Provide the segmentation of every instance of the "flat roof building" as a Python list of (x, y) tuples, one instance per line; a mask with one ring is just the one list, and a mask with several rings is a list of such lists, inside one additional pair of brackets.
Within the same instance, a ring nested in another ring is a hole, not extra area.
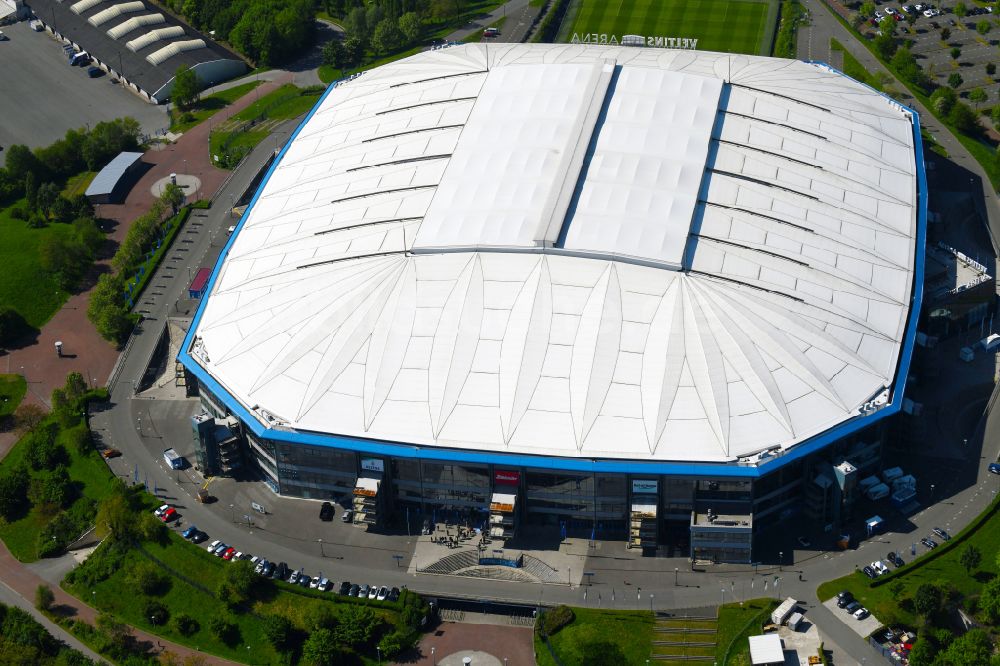
[(122, 152), (100, 170), (86, 189), (85, 196), (93, 203), (117, 203), (123, 200), (142, 168), (141, 158), (144, 154), (137, 152)]
[[(373, 70), (327, 92), (273, 167), (223, 254), (180, 356), (217, 408), (238, 415), (262, 450), (301, 445), (386, 458), (531, 471), (536, 468), (623, 479), (605, 513), (625, 516), (633, 502), (624, 478), (644, 474), (661, 519), (679, 519), (654, 481), (666, 475), (698, 480), (731, 479), (738, 506), (706, 506), (749, 528), (761, 515), (751, 505), (750, 482), (898, 411), (919, 308), (925, 200), (917, 118), (897, 103), (823, 65), (716, 53), (576, 45), (475, 45), (426, 52)], [(685, 510), (692, 526), (708, 526), (690, 500)], [(271, 486), (280, 492), (303, 493), (285, 485), (275, 470)], [(598, 490), (584, 503), (597, 521)]]

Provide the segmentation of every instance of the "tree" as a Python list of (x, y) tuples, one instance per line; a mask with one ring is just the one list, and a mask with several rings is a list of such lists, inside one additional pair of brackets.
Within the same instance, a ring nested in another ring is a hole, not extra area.
[(942, 601), (942, 596), (940, 588), (933, 584), (925, 583), (918, 587), (914, 596), (914, 605), (917, 613), (927, 619), (937, 613), (940, 609)]
[(308, 630), (313, 631), (323, 629), (332, 630), (338, 625), (337, 616), (330, 604), (315, 604), (307, 608), (305, 615), (305, 624)]
[(947, 116), (948, 122), (961, 132), (972, 135), (978, 134), (982, 128), (978, 121), (978, 115), (967, 105), (957, 101)]
[(5, 475), (0, 477), (0, 516), (6, 520), (11, 521), (22, 514), (26, 508), (27, 504), (28, 474), (26, 469), (15, 469), (10, 471)]
[(122, 488), (117, 492), (113, 492), (101, 500), (98, 506), (95, 523), (98, 536), (105, 536), (114, 541), (128, 541), (134, 534), (135, 518)]
[(195, 71), (186, 64), (182, 64), (175, 71), (173, 87), (171, 93), (172, 100), (177, 107), (183, 110), (187, 110), (198, 100), (201, 88)]
[(21, 403), (14, 412), (15, 428), (18, 433), (22, 435), (30, 432), (34, 432), (46, 417), (47, 413), (43, 407), (33, 403)]
[(173, 183), (168, 183), (164, 188), (160, 196), (160, 200), (171, 209), (175, 216), (183, 204), (186, 197), (184, 190), (179, 186)]
[(230, 617), (214, 616), (209, 622), (209, 630), (217, 639), (229, 646), (235, 645), (241, 638), (239, 627)]
[(976, 109), (978, 110), (979, 106), (988, 100), (988, 94), (981, 88), (975, 88), (969, 92), (969, 101), (975, 104)]
[(932, 666), (935, 657), (937, 653), (937, 646), (927, 637), (922, 632), (910, 650), (909, 660), (910, 666)]
[(990, 32), (992, 25), (990, 21), (985, 19), (980, 21), (976, 23), (976, 29), (979, 34), (984, 36)]
[(60, 188), (55, 184), (51, 182), (47, 182), (39, 186), (37, 194), (37, 207), (44, 217), (48, 218), (55, 202), (60, 195)]
[(989, 624), (993, 625), (1000, 622), (1000, 577), (994, 577), (983, 586), (979, 600), (978, 608), (983, 620)]
[[(328, 629), (321, 629), (312, 631), (302, 647), (302, 662), (314, 666), (332, 666), (341, 662), (342, 654), (337, 645), (333, 632)], [(389, 656), (383, 653), (384, 658)]]
[(988, 634), (983, 629), (975, 628), (950, 642), (938, 655), (936, 662), (940, 662), (949, 666), (980, 666), (990, 663), (993, 646)]
[(884, 60), (889, 60), (895, 52), (897, 45), (894, 35), (895, 25), (895, 20), (890, 17), (885, 17), (879, 24), (879, 33), (874, 40), (873, 45), (880, 57)]
[(905, 12), (904, 15), (906, 21), (911, 28), (915, 23), (918, 17), (917, 13), (914, 10), (909, 12)]
[(294, 628), (290, 620), (283, 615), (270, 614), (263, 617), (263, 631), (265, 636), (273, 647), (279, 652), (284, 652), (289, 650), (292, 645)]
[(370, 37), (369, 27), (367, 23), (364, 7), (356, 6), (348, 13), (344, 22), (344, 26), (348, 36), (359, 40), (362, 44), (367, 43)]
[(940, 115), (947, 116), (957, 101), (957, 94), (950, 88), (944, 87), (940, 87), (935, 90), (930, 99), (935, 111)]
[(951, 33), (950, 28), (945, 27), (940, 30), (940, 34), (941, 40), (946, 42), (950, 39)]
[(25, 199), (29, 210), (33, 211), (37, 209), (38, 201), (38, 185), (36, 176), (34, 172), (29, 171), (24, 178)]
[(996, 72), (996, 64), (992, 62), (988, 62), (985, 67), (985, 71), (988, 76), (993, 77)]
[(965, 3), (959, 2), (952, 10), (955, 16), (962, 18), (966, 16), (968, 12), (967, 5), (966, 7)]
[(61, 466), (51, 472), (42, 474), (31, 479), (29, 484), (28, 497), (34, 506), (48, 505), (54, 507), (62, 507), (68, 504), (72, 494), (72, 483), (65, 468)]
[(338, 39), (333, 39), (328, 41), (323, 45), (321, 55), (323, 64), (338, 69), (344, 69), (346, 66), (346, 54), (343, 43)]
[(141, 560), (131, 567), (126, 576), (127, 582), (144, 594), (158, 596), (168, 592), (170, 585), (170, 578), (155, 565), (151, 562)]
[(964, 82), (964, 80), (960, 73), (954, 72), (950, 74), (947, 80), (948, 85), (953, 89), (959, 88)]
[(226, 568), (217, 586), (217, 597), (231, 608), (244, 604), (252, 599), (262, 588), (262, 583), (255, 573), (249, 562), (239, 561), (232, 566)]
[(75, 239), (59, 235), (52, 235), (44, 238), (39, 247), (39, 266), (53, 277), (61, 289), (72, 290), (77, 286), (91, 263), (90, 251)]
[(359, 65), (364, 54), (364, 43), (359, 37), (351, 36), (344, 41), (344, 46), (345, 68), (352, 68)]
[(352, 605), (346, 608), (342, 614), (340, 623), (334, 632), (339, 643), (348, 646), (358, 646), (368, 642), (380, 626), (382, 621), (369, 606)]
[(408, 12), (399, 17), (398, 26), (408, 44), (416, 42), (420, 35), (422, 25), (418, 14), (414, 12)]
[(403, 42), (404, 37), (396, 21), (390, 18), (384, 18), (377, 24), (371, 39), (371, 44), (372, 48), (377, 54), (384, 55), (392, 52), (400, 47)]
[(871, 0), (867, 0), (862, 3), (859, 12), (862, 16), (867, 17), (865, 18), (874, 16), (876, 9), (875, 3)]
[(197, 620), (193, 617), (185, 613), (181, 613), (174, 616), (173, 620), (173, 624), (178, 633), (184, 636), (190, 636), (194, 634), (199, 630), (200, 626)]
[(42, 611), (48, 611), (54, 602), (54, 593), (48, 584), (39, 584), (36, 589), (35, 596), (35, 607)]

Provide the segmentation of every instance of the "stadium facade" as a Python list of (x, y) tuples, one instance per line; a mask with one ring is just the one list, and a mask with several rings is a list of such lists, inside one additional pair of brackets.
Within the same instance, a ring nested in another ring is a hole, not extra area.
[(577, 45), (470, 45), (426, 52), (376, 69), (330, 89), (275, 161), (221, 257), (179, 357), (198, 388), (205, 411), (194, 419), (200, 466), (226, 474), (245, 464), (277, 493), (314, 499), (351, 498), (359, 525), (458, 515), (509, 541), (526, 524), (601, 539), (624, 539), (630, 547), (720, 561), (751, 562), (753, 533), (796, 510), (834, 527), (850, 517), (860, 476), (879, 469), (888, 418), (901, 410), (921, 299), (926, 199), (918, 117), (911, 110), (822, 64), (704, 52)]

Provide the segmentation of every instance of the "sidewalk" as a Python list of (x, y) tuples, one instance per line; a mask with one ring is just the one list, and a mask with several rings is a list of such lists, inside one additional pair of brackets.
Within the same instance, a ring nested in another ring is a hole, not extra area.
[[(4, 584), (26, 600), (34, 599), (36, 586), (47, 583), (14, 558), (4, 544), (0, 541), (0, 579)], [(144, 644), (149, 648), (156, 646), (163, 646), (155, 650), (161, 654), (168, 651), (182, 659), (198, 657), (206, 664), (234, 664), (238, 663), (207, 654), (162, 639), (132, 627), (132, 633), (139, 644)], [(95, 624), (98, 613), (95, 609), (81, 602), (58, 587), (51, 586), (55, 597), (53, 606), (56, 613), (65, 616)]]

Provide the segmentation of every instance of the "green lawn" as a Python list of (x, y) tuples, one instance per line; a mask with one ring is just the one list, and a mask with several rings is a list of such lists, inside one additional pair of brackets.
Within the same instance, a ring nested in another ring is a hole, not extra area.
[(171, 115), (176, 116), (170, 127), (172, 132), (179, 133), (185, 132), (216, 114), (220, 110), (228, 106), (260, 85), (261, 81), (252, 81), (201, 98), (188, 113), (192, 118), (185, 120), (180, 119), (186, 114), (175, 112)]
[[(651, 657), (654, 620), (652, 613), (647, 611), (619, 611), (579, 608), (573, 607), (574, 621), (551, 636), (549, 641), (560, 662), (567, 666), (580, 663), (582, 659), (580, 650), (595, 642), (610, 642), (618, 646), (625, 658), (621, 664), (642, 664)], [(535, 635), (535, 650), (539, 666), (555, 666), (547, 646)]]
[[(1000, 512), (995, 512), (975, 530), (954, 535), (950, 543), (956, 544), (943, 553), (940, 545), (937, 553), (927, 553), (925, 548), (918, 543), (918, 557), (915, 561), (909, 554), (909, 548), (900, 553), (907, 563), (892, 580), (875, 587), (870, 586), (870, 581), (861, 571), (821, 584), (816, 593), (820, 600), (826, 600), (843, 590), (848, 590), (884, 624), (899, 624), (917, 627), (917, 616), (907, 609), (907, 604), (900, 604), (901, 599), (912, 599), (917, 588), (924, 583), (946, 584), (952, 586), (963, 596), (978, 595), (984, 583), (998, 574), (996, 555), (1000, 550)], [(969, 575), (960, 563), (961, 553), (967, 543), (975, 546), (982, 553), (982, 561), (978, 569)], [(902, 591), (895, 591), (897, 581), (902, 584)], [(872, 558), (884, 555), (881, 551)]]
[(6, 208), (0, 208), (0, 267), (0, 308), (9, 307), (18, 311), (31, 326), (39, 328), (51, 318), (68, 297), (68, 293), (58, 287), (55, 281), (39, 265), (39, 247), (45, 238), (51, 236), (61, 236), (68, 239), (73, 236), (72, 225), (52, 223), (40, 229), (29, 229), (25, 221), (11, 218), (12, 208), (27, 206), (22, 198)]
[(86, 190), (97, 174), (97, 172), (90, 171), (86, 171), (69, 178), (63, 190), (62, 194), (68, 198), (72, 198), (75, 196), (84, 194)]
[[(107, 494), (114, 478), (107, 465), (94, 449), (83, 455), (67, 442), (64, 429), (57, 439), (68, 455), (67, 471), (78, 492), (75, 501), (63, 511), (67, 514), (78, 515), (92, 515), (92, 506)], [(41, 534), (56, 516), (33, 506), (24, 516), (12, 522), (0, 521), (0, 537), (14, 556), (22, 562), (32, 562), (39, 559), (39, 543)], [(21, 466), (27, 469), (25, 439), (21, 439), (0, 463), (0, 476)], [(42, 472), (28, 471), (33, 477)], [(69, 540), (80, 535), (75, 533)]]
[(12, 415), (23, 398), (26, 393), (26, 382), (23, 376), (16, 374), (0, 374), (0, 423), (6, 417)]
[[(105, 611), (113, 613), (119, 620), (184, 645), (197, 648), (201, 651), (248, 663), (248, 645), (253, 663), (287, 663), (268, 642), (263, 630), (263, 617), (272, 614), (284, 615), (302, 630), (316, 606), (325, 605), (338, 615), (350, 604), (367, 602), (351, 601), (330, 593), (312, 592), (282, 583), (276, 583), (272, 591), (253, 604), (252, 612), (230, 612), (214, 593), (223, 572), (233, 564), (210, 555), (200, 546), (188, 543), (172, 531), (165, 543), (142, 542), (141, 547), (145, 554), (132, 547), (112, 568), (102, 561), (108, 555), (100, 551), (73, 576), (62, 582), (67, 591)], [(150, 561), (163, 563), (170, 578), (169, 588), (160, 596), (145, 596), (128, 583), (129, 570), (136, 564)], [(183, 613), (197, 619), (199, 630), (190, 636), (181, 635), (170, 621), (165, 625), (153, 625), (144, 610), (149, 599), (155, 599), (168, 608), (171, 618)], [(208, 630), (210, 618), (227, 615), (240, 626), (240, 639), (227, 646)], [(371, 602), (376, 614), (391, 625), (399, 624), (398, 604)], [(90, 588), (79, 581), (96, 569), (105, 569), (108, 576)], [(369, 656), (367, 648), (357, 662), (374, 663), (376, 655), (372, 645)]]
[[(323, 87), (319, 86), (302, 89), (290, 84), (286, 84), (258, 99), (252, 104), (226, 121), (223, 131), (213, 131), (210, 137), (209, 147), (211, 155), (221, 157), (216, 166), (227, 168), (233, 168), (240, 155), (246, 154), (270, 134), (275, 123), (303, 115), (315, 106), (324, 91)], [(251, 129), (247, 131), (233, 131), (238, 125), (251, 122), (262, 129)], [(225, 158), (227, 154), (236, 158)]]
[(628, 34), (698, 39), (697, 50), (755, 54), (762, 52), (769, 2), (749, 0), (617, 0), (581, 0), (580, 6), (566, 40), (571, 40), (574, 34), (605, 33), (619, 37)]
[(726, 604), (719, 609), (716, 639), (716, 661), (719, 666), (727, 666), (731, 665), (750, 666), (748, 636), (759, 634), (762, 625), (768, 618), (771, 611), (780, 603), (773, 599), (764, 598), (745, 601), (742, 605), (736, 603)]

